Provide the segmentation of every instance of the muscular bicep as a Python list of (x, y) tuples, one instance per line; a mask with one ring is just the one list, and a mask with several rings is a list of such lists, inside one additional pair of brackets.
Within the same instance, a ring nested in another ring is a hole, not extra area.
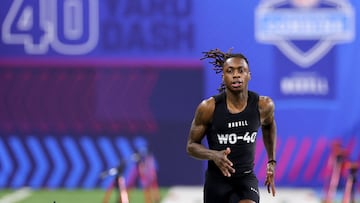
[(202, 140), (205, 135), (206, 130), (211, 121), (214, 108), (214, 105), (212, 100), (204, 100), (198, 107), (193, 118), (189, 134), (189, 142), (201, 143)]
[(206, 125), (203, 123), (198, 122), (196, 118), (194, 118), (192, 122), (192, 123), (189, 134), (189, 140), (190, 142), (201, 143), (201, 141), (203, 138), (205, 134), (206, 129)]

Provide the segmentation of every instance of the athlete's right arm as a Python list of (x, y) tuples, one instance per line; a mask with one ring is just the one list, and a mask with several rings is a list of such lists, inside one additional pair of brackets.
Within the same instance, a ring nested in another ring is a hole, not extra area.
[(226, 157), (230, 152), (230, 148), (220, 151), (212, 150), (205, 147), (202, 143), (202, 141), (205, 135), (207, 127), (211, 123), (215, 106), (215, 102), (214, 98), (209, 98), (209, 99), (202, 101), (198, 106), (196, 110), (195, 115), (192, 122), (188, 138), (186, 150), (189, 155), (197, 159), (204, 160), (213, 160), (225, 176), (231, 176), (231, 173), (234, 173), (235, 171), (232, 167), (232, 162)]
[(213, 155), (212, 151), (206, 148), (202, 143), (203, 138), (204, 138), (207, 127), (210, 123), (212, 119), (214, 108), (215, 110), (215, 102), (214, 98), (210, 98), (202, 101), (198, 106), (195, 112), (194, 118), (193, 118), (190, 129), (187, 144), (187, 153), (191, 156), (197, 159), (205, 160), (209, 160), (212, 159), (212, 155)]

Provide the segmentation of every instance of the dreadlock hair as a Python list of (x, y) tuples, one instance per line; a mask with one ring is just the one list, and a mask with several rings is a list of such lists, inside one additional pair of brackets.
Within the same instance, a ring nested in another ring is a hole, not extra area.
[[(244, 59), (247, 64), (249, 65), (249, 63), (247, 59), (243, 54), (239, 53), (232, 53), (233, 48), (230, 48), (226, 53), (216, 48), (217, 49), (212, 49), (208, 51), (202, 52), (203, 53), (203, 57), (199, 60), (210, 59), (209, 63), (213, 65), (212, 69), (215, 70), (216, 74), (221, 73), (223, 70), (223, 66), (226, 60), (230, 58), (237, 57)], [(220, 85), (220, 87), (218, 89), (219, 92), (221, 92), (225, 90), (225, 84), (222, 82)]]

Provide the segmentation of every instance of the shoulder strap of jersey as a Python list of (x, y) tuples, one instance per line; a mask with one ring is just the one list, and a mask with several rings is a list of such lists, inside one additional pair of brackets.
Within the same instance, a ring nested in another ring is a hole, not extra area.
[(215, 100), (216, 105), (217, 104), (221, 102), (225, 99), (225, 91), (222, 92), (216, 95), (212, 96)]

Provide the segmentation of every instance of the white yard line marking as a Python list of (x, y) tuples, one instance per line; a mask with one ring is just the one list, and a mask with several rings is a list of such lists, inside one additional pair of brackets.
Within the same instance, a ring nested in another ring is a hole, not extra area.
[(160, 203), (203, 203), (203, 200), (202, 187), (194, 186), (175, 186), (171, 188), (170, 188), (166, 196), (162, 202)]
[[(307, 188), (277, 188), (277, 192), (275, 197), (274, 197), (266, 192), (268, 191), (264, 188), (260, 188), (260, 202), (273, 203), (321, 203), (319, 196), (314, 189)], [(176, 186), (171, 188), (170, 188), (168, 193), (161, 203), (203, 203), (202, 191), (202, 187), (184, 186)]]
[(15, 203), (25, 199), (31, 195), (31, 190), (28, 188), (22, 188), (18, 190), (17, 190), (14, 192), (4, 196), (0, 198), (0, 203)]

